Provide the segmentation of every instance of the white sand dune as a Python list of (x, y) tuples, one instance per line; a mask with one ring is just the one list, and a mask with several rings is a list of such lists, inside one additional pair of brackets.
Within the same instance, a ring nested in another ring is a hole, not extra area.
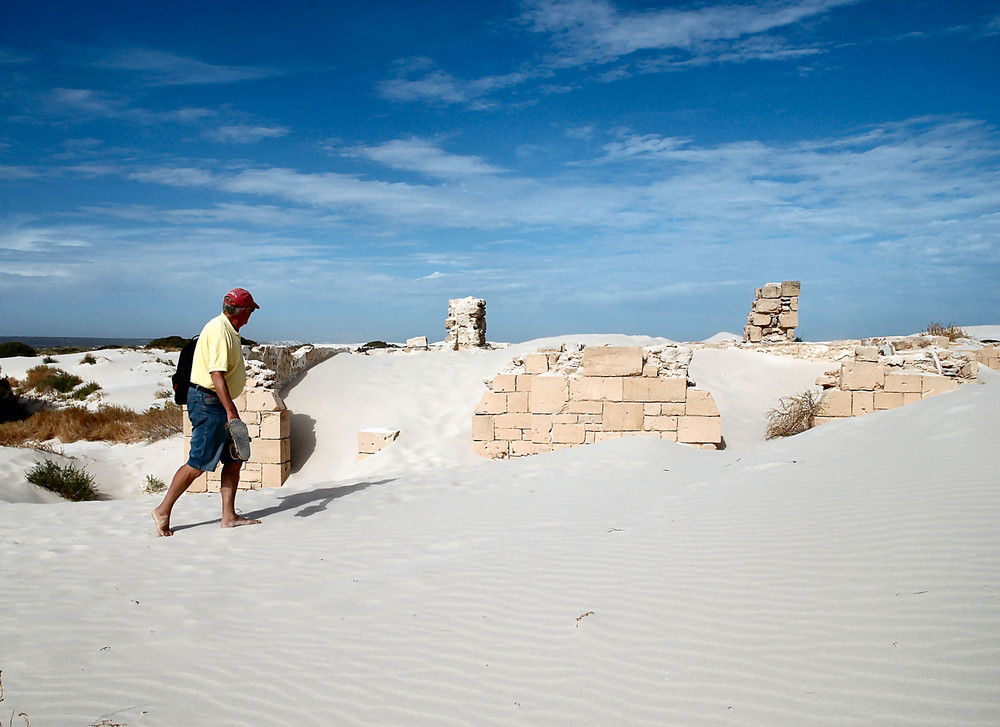
[[(730, 449), (712, 453), (647, 438), (626, 439), (511, 461), (486, 461), (469, 454), (470, 415), (485, 378), (499, 370), (521, 346), (504, 351), (336, 356), (313, 370), (287, 394), (300, 440), (295, 471), (286, 488), (240, 494), (240, 509), (263, 519), (261, 526), (221, 531), (217, 495), (186, 495), (174, 511), (175, 538), (154, 538), (145, 497), (84, 504), (28, 503), (14, 473), (30, 459), (23, 451), (0, 451), (0, 477), (8, 502), (0, 502), (0, 666), (5, 708), (28, 714), (32, 725), (659, 725), (995, 725), (1000, 723), (1000, 475), (995, 434), (1000, 430), (1000, 376), (984, 370), (981, 383), (895, 410), (826, 425), (789, 439), (763, 442), (758, 412), (766, 399), (800, 392), (816, 374), (785, 359), (736, 351), (699, 351), (691, 376), (716, 395)], [(391, 426), (403, 432), (396, 444), (361, 463), (353, 463), (354, 434), (367, 426)]]

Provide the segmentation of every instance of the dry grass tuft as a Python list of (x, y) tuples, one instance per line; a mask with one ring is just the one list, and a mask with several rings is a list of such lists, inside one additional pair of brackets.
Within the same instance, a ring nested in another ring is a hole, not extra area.
[(926, 332), (931, 335), (947, 337), (951, 341), (955, 341), (962, 338), (969, 338), (969, 335), (954, 322), (945, 324), (940, 322), (933, 322), (928, 325)]
[(52, 439), (67, 443), (83, 440), (128, 443), (159, 440), (173, 435), (182, 431), (182, 409), (172, 405), (162, 409), (154, 408), (141, 413), (116, 405), (106, 405), (93, 412), (79, 407), (41, 410), (26, 420), (0, 424), (0, 446), (29, 446)]
[(768, 440), (774, 438), (792, 436), (813, 428), (820, 405), (820, 396), (810, 390), (796, 396), (784, 397), (779, 400), (779, 406), (766, 413), (767, 424), (765, 435)]

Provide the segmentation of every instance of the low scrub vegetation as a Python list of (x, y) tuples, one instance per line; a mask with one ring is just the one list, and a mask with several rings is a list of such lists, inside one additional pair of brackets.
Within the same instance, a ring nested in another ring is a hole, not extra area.
[(31, 346), (19, 341), (12, 341), (0, 343), (0, 358), (21, 357), (33, 357), (38, 354)]
[(26, 473), (26, 479), (29, 483), (53, 492), (71, 501), (90, 501), (98, 499), (98, 493), (95, 488), (93, 477), (83, 469), (78, 468), (72, 464), (60, 465), (50, 460), (42, 462), (36, 462), (35, 467)]
[(820, 396), (812, 391), (807, 391), (795, 396), (784, 397), (779, 400), (779, 406), (766, 413), (767, 426), (765, 432), (766, 439), (791, 436), (798, 434), (812, 428), (820, 406)]
[(96, 412), (73, 406), (57, 409), (45, 409), (22, 421), (12, 421), (0, 424), (0, 446), (31, 446), (54, 438), (65, 444), (81, 440), (126, 443), (158, 440), (182, 432), (182, 409), (172, 405), (162, 408), (153, 408), (143, 412), (136, 412), (118, 405), (103, 405)]
[(152, 475), (146, 475), (145, 481), (142, 487), (143, 492), (150, 494), (157, 494), (165, 492), (168, 486), (164, 481)]
[(954, 322), (947, 323), (933, 322), (928, 325), (926, 332), (930, 335), (947, 337), (951, 341), (955, 341), (962, 338), (969, 338), (969, 335)]

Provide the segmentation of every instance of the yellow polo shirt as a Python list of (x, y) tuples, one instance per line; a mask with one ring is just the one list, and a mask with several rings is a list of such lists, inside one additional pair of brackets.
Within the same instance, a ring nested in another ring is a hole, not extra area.
[(235, 399), (243, 392), (246, 381), (246, 371), (239, 334), (224, 314), (220, 314), (205, 325), (200, 334), (196, 346), (192, 363), (191, 382), (215, 391), (210, 372), (217, 371), (223, 372), (231, 397)]

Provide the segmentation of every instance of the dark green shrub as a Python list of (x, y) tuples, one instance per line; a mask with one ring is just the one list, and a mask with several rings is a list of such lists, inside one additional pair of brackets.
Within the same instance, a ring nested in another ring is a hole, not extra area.
[(94, 365), (97, 363), (97, 359), (91, 353), (87, 353), (81, 360), (80, 363), (83, 364)]
[(180, 350), (186, 344), (189, 338), (173, 335), (155, 339), (146, 344), (145, 348), (150, 349), (156, 349), (168, 351), (173, 350)]
[(15, 341), (0, 343), (0, 358), (21, 357), (33, 357), (38, 354), (32, 347), (22, 342)]
[(51, 491), (71, 501), (90, 501), (98, 499), (98, 493), (94, 488), (94, 481), (92, 476), (84, 470), (76, 467), (71, 463), (61, 466), (49, 459), (44, 462), (36, 462), (35, 466), (26, 475), (26, 479), (29, 483)]
[(92, 393), (101, 389), (102, 387), (95, 382), (90, 382), (72, 391), (71, 398), (77, 400), (84, 400)]

